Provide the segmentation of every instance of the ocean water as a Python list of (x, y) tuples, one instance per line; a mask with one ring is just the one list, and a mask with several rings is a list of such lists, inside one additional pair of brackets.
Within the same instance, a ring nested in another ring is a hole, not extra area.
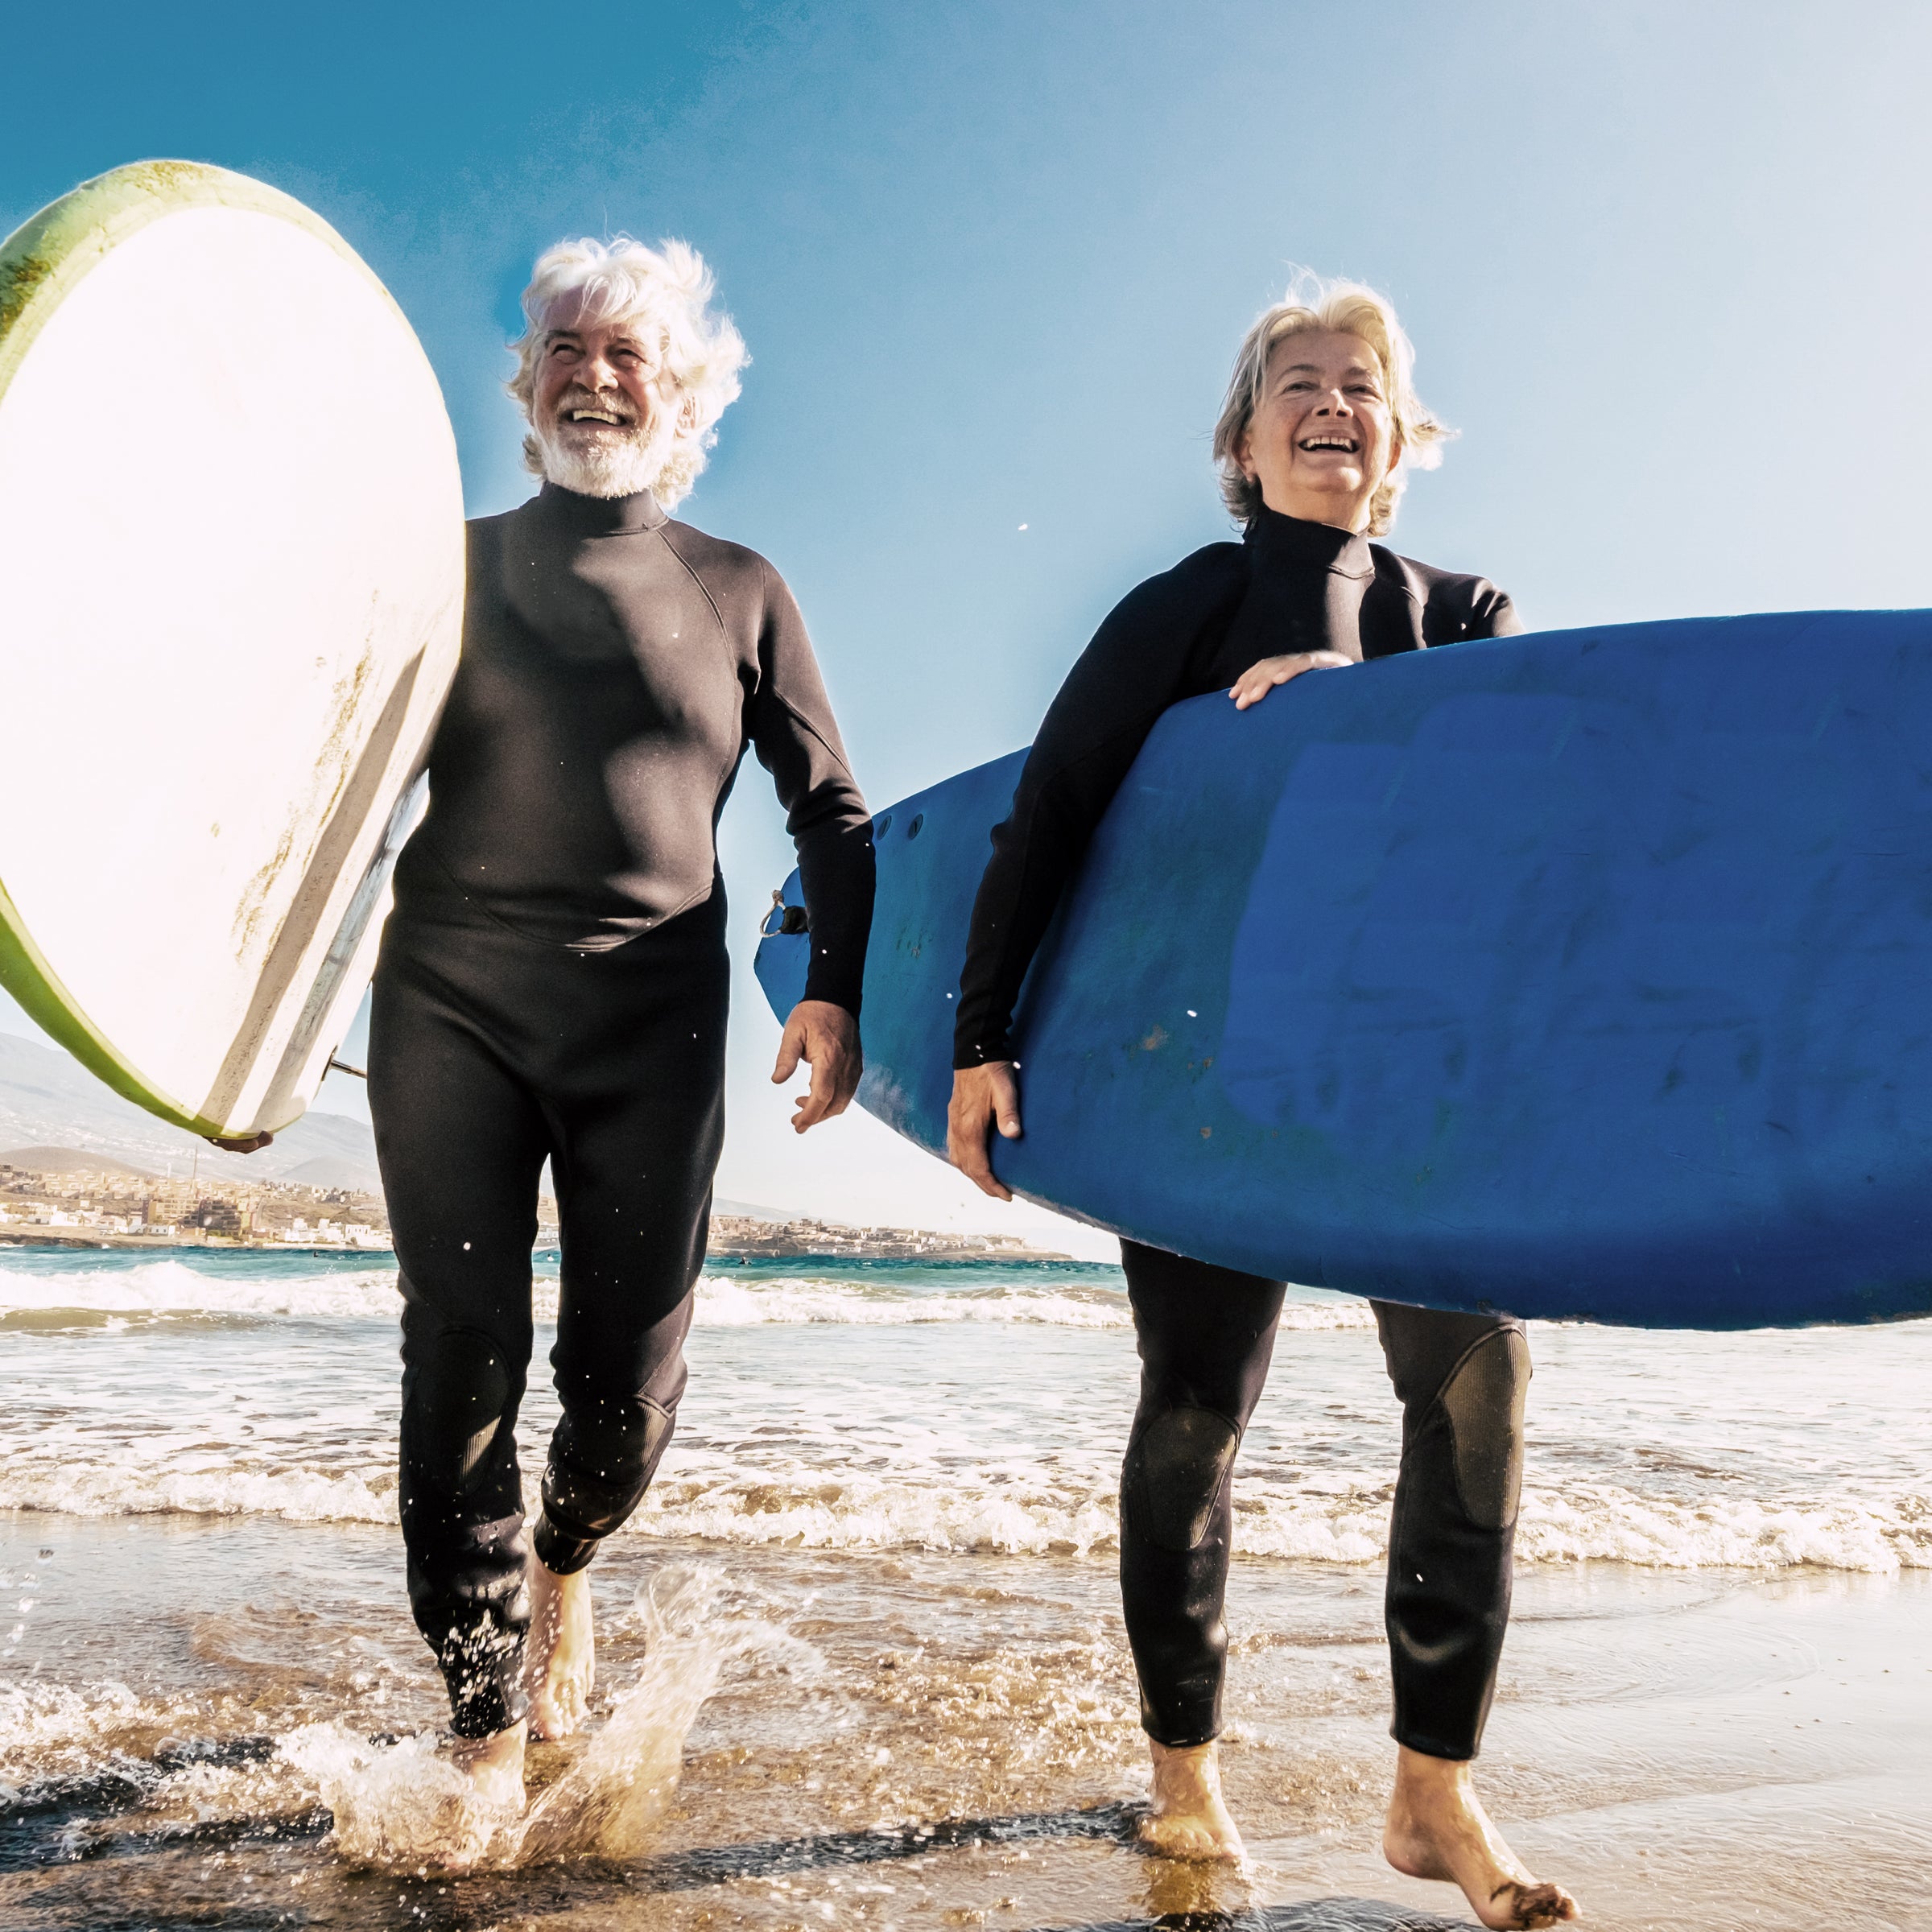
[[(1115, 1547), (1117, 1470), (1136, 1385), (1130, 1319), (1118, 1269), (1078, 1263), (786, 1262), (712, 1265), (699, 1286), (690, 1395), (637, 1533), (734, 1544), (1093, 1557)], [(17, 1250), (0, 1253), (0, 1508), (105, 1517), (158, 1512), (272, 1516), (290, 1522), (393, 1522), (397, 1393), (395, 1269), (363, 1257), (185, 1253), (175, 1258)], [(1521, 1555), (1538, 1564), (1607, 1558), (1669, 1568), (1809, 1565), (1877, 1573), (1932, 1563), (1932, 1321), (1880, 1327), (1716, 1335), (1538, 1325)], [(1305, 1289), (1290, 1297), (1269, 1389), (1243, 1447), (1236, 1546), (1255, 1555), (1368, 1565), (1381, 1556), (1399, 1428), (1365, 1302)], [(555, 1418), (539, 1362), (521, 1432), (530, 1463)], [(555, 1319), (555, 1264), (539, 1262), (538, 1314)]]
[[(594, 1909), (597, 1924), (1101, 1924), (1166, 1911), (1253, 1911), (1338, 1887), (1324, 1924), (1425, 1926), (1454, 1896), (1374, 1870), (1372, 1835), (1389, 1757), (1378, 1591), (1400, 1426), (1365, 1304), (1298, 1290), (1237, 1473), (1229, 1781), (1261, 1854), (1240, 1881), (1176, 1873), (1127, 1847), (1144, 1762), (1113, 1581), (1117, 1476), (1137, 1371), (1119, 1271), (1080, 1263), (711, 1263), (700, 1289), (689, 1393), (652, 1496), (597, 1565), (604, 1677), (594, 1736), (532, 1759), (543, 1798), (516, 1827), (470, 1815), (436, 1745), (437, 1688), (404, 1607), (395, 1518), (396, 1274), (369, 1257), (8, 1250), (0, 1262), (0, 1924), (207, 1923), (275, 1898), (283, 1923), (524, 1923)], [(1790, 1785), (1799, 1744), (1782, 1734), (1801, 1690), (1813, 1816), (1833, 1815), (1832, 1781), (1868, 1777), (1828, 1740), (1860, 1711), (1860, 1752), (1932, 1711), (1932, 1322), (1872, 1329), (1708, 1335), (1538, 1325), (1514, 1629), (1484, 1781), (1561, 1852), (1563, 1824), (1675, 1792), (1673, 1819)], [(1872, 1861), (1932, 1860), (1922, 1831), (1932, 1745), (1883, 1754), (1885, 1794), (1845, 1798)], [(1809, 1925), (1817, 1885), (1781, 1894), (1743, 1825), (1716, 1822), (1686, 1872), (1723, 1871), (1736, 1923)], [(1663, 1840), (1626, 1856), (1579, 1827), (1568, 1855), (1598, 1878), (1599, 1924), (1666, 1925)], [(530, 1471), (552, 1421), (542, 1329), (521, 1433)], [(539, 1261), (539, 1317), (555, 1314), (555, 1264)], [(1368, 1898), (1406, 1901), (1407, 1918), (1375, 1919)]]

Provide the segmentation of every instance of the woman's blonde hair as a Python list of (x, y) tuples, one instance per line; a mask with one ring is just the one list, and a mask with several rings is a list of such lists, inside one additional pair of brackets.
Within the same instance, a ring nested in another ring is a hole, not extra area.
[[(668, 399), (679, 409), (679, 428), (651, 492), (663, 509), (671, 510), (688, 493), (704, 464), (721, 412), (741, 394), (740, 372), (749, 358), (743, 340), (728, 316), (706, 312), (714, 282), (700, 255), (681, 241), (667, 240), (654, 250), (621, 234), (608, 244), (588, 238), (560, 242), (539, 257), (522, 302), (526, 330), (513, 346), (518, 369), (506, 386), (528, 420), (532, 409), (538, 362), (550, 332), (547, 318), (564, 296), (576, 298), (578, 319), (588, 322), (641, 322), (656, 328), (662, 342)], [(524, 440), (524, 464), (533, 473), (543, 474), (543, 449), (533, 432)]]
[(1212, 450), (1224, 505), (1243, 526), (1253, 523), (1263, 507), (1261, 485), (1243, 473), (1237, 455), (1263, 394), (1272, 351), (1285, 338), (1314, 330), (1352, 334), (1365, 342), (1377, 357), (1401, 448), (1400, 459), (1372, 498), (1368, 535), (1378, 537), (1389, 531), (1409, 469), (1432, 469), (1440, 463), (1440, 444), (1454, 435), (1422, 403), (1413, 386), (1414, 350), (1388, 299), (1364, 284), (1301, 275), (1284, 299), (1267, 309), (1251, 327), (1241, 346), (1213, 437)]

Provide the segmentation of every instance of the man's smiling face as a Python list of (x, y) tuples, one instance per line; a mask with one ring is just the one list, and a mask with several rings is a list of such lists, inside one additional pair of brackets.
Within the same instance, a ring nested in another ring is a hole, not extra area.
[(1368, 343), (1348, 332), (1316, 330), (1290, 335), (1271, 350), (1264, 390), (1239, 453), (1244, 473), (1261, 483), (1265, 504), (1280, 513), (1357, 530), (1366, 526), (1371, 499), (1400, 456), (1400, 447), (1378, 358)]
[(547, 434), (567, 447), (589, 449), (650, 433), (663, 404), (657, 385), (662, 369), (662, 349), (655, 332), (637, 320), (607, 322), (583, 320), (566, 306), (552, 315), (538, 369), (533, 411)]
[(549, 316), (531, 398), (531, 425), (545, 455), (545, 473), (552, 481), (584, 493), (604, 497), (633, 494), (654, 484), (678, 430), (676, 408), (666, 397), (663, 332), (646, 317), (601, 320), (584, 316), (575, 303), (560, 303)]

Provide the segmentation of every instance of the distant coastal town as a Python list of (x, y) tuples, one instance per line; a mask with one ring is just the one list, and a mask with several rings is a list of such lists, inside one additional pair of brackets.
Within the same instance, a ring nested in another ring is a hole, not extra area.
[[(158, 1175), (84, 1150), (40, 1146), (0, 1153), (0, 1245), (125, 1249), (200, 1248), (393, 1253), (387, 1213), (381, 1195), (354, 1189), (311, 1187), (286, 1180), (251, 1183)], [(865, 1260), (1067, 1259), (1018, 1239), (720, 1213), (710, 1223), (708, 1251), (713, 1256), (749, 1260), (815, 1256)], [(536, 1249), (555, 1249), (559, 1238), (556, 1203), (547, 1195), (539, 1199)]]

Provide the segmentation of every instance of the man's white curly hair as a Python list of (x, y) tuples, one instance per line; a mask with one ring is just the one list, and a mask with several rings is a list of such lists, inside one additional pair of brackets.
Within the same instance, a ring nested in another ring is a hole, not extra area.
[[(539, 257), (522, 303), (527, 328), (513, 347), (518, 367), (507, 389), (530, 420), (538, 362), (550, 332), (548, 318), (564, 297), (572, 298), (574, 321), (639, 324), (656, 328), (663, 349), (665, 401), (677, 410), (679, 427), (650, 491), (663, 508), (669, 511), (689, 493), (713, 444), (717, 419), (741, 392), (740, 373), (749, 358), (745, 344), (729, 316), (707, 312), (714, 280), (699, 254), (682, 241), (665, 240), (654, 250), (621, 234), (607, 244), (588, 237), (560, 242)], [(540, 477), (545, 471), (543, 447), (534, 432), (525, 437), (525, 466)]]

